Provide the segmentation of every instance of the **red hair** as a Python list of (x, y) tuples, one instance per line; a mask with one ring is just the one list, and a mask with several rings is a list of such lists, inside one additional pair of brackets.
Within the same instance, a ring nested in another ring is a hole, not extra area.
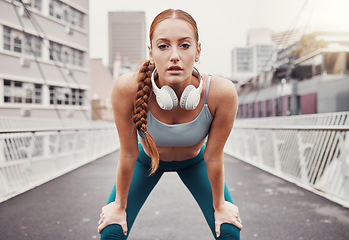
[[(137, 130), (143, 132), (145, 137), (145, 141), (148, 148), (151, 159), (152, 159), (151, 164), (150, 175), (155, 173), (159, 165), (159, 155), (154, 141), (151, 135), (147, 132), (147, 128), (146, 126), (147, 122), (148, 102), (151, 95), (152, 90), (151, 75), (153, 70), (155, 66), (151, 64), (149, 60), (144, 63), (139, 71), (138, 80), (138, 89), (134, 105), (133, 120), (135, 124)], [(153, 21), (150, 27), (149, 37), (151, 43), (153, 36), (154, 30), (159, 23), (167, 19), (178, 19), (182, 20), (186, 22), (192, 27), (194, 36), (197, 43), (199, 39), (198, 33), (198, 29), (195, 21), (192, 16), (185, 12), (181, 10), (167, 9), (156, 16)]]
[(168, 9), (158, 14), (154, 19), (150, 27), (149, 37), (150, 41), (152, 40), (154, 31), (157, 25), (161, 22), (167, 19), (178, 19), (182, 20), (186, 22), (192, 27), (194, 34), (194, 36), (197, 43), (199, 41), (199, 37), (198, 30), (196, 22), (191, 15), (186, 12), (179, 9), (173, 10), (175, 9)]

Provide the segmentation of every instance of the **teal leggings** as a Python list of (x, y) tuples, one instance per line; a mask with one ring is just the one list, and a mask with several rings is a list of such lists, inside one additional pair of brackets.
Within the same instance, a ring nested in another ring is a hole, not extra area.
[[(194, 158), (182, 161), (166, 162), (160, 161), (158, 169), (154, 175), (148, 177), (149, 173), (151, 159), (146, 155), (141, 145), (139, 143), (139, 156), (136, 163), (132, 180), (130, 186), (126, 211), (127, 217), (128, 233), (129, 233), (137, 215), (150, 193), (161, 177), (164, 172), (176, 171), (183, 182), (190, 191), (199, 205), (204, 215), (213, 235), (216, 239), (225, 240), (236, 240), (240, 239), (240, 230), (234, 225), (225, 223), (221, 225), (221, 234), (219, 238), (217, 238), (215, 233), (214, 214), (211, 186), (207, 174), (206, 165), (203, 156), (205, 145), (202, 148), (199, 154)], [(103, 229), (101, 233), (101, 240), (108, 240), (127, 239), (128, 236), (123, 235), (121, 226), (116, 224), (112, 224)], [(225, 200), (233, 203), (232, 199), (226, 184), (225, 185), (224, 194)], [(109, 198), (108, 203), (115, 201), (116, 191), (115, 184)]]

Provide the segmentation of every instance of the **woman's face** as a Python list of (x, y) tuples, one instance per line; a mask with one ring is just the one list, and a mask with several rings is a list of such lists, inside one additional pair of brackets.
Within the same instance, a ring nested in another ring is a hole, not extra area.
[(171, 84), (178, 84), (186, 80), (191, 76), (195, 60), (198, 60), (201, 50), (201, 45), (196, 41), (192, 27), (188, 23), (183, 20), (171, 18), (164, 20), (157, 25), (153, 33), (153, 38), (149, 47), (150, 60), (154, 62), (159, 75), (159, 79), (164, 80)]

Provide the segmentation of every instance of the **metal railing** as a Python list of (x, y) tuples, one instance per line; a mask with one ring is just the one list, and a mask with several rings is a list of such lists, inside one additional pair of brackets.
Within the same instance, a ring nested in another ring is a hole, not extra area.
[(0, 202), (4, 201), (23, 192), (68, 172), (118, 149), (118, 138), (116, 129), (114, 123), (85, 121), (42, 119), (7, 117), (0, 117)]
[(253, 165), (323, 196), (344, 206), (349, 207), (349, 112), (337, 112), (339, 113), (305, 115), (285, 117), (247, 119), (237, 119), (227, 142), (225, 150), (226, 153)]

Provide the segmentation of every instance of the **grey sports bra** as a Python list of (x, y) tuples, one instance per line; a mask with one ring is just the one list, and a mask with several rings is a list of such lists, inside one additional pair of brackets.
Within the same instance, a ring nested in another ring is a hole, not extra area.
[[(205, 94), (204, 106), (198, 116), (192, 121), (186, 123), (176, 124), (169, 124), (163, 123), (158, 120), (152, 115), (150, 111), (148, 112), (147, 121), (147, 129), (153, 138), (157, 146), (170, 146), (175, 147), (192, 146), (199, 143), (206, 138), (209, 132), (213, 117), (209, 110), (207, 102), (209, 87), (210, 85), (211, 75), (209, 75)], [(144, 133), (138, 131), (138, 133), (143, 140), (144, 138)]]

